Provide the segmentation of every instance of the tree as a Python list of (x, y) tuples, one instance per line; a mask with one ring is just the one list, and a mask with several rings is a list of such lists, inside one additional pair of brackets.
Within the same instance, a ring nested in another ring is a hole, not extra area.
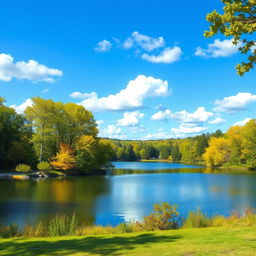
[(203, 34), (207, 37), (211, 37), (215, 35), (219, 32), (228, 37), (233, 37), (233, 45), (240, 45), (239, 51), (243, 54), (247, 54), (248, 58), (247, 62), (243, 62), (236, 66), (237, 72), (240, 75), (244, 75), (244, 73), (250, 71), (254, 66), (256, 62), (256, 42), (254, 38), (253, 34), (256, 30), (256, 0), (221, 0), (224, 4), (223, 10), (224, 12), (222, 15), (215, 10), (211, 13), (207, 15), (206, 19), (210, 22), (210, 29)]
[(233, 126), (231, 127), (230, 127), (226, 134), (228, 139), (230, 142), (230, 160), (229, 160), (232, 164), (239, 165), (244, 162), (243, 155), (243, 135), (242, 133), (243, 127), (237, 126)]
[(125, 153), (123, 148), (121, 147), (120, 146), (117, 150), (117, 151), (116, 155), (118, 160), (124, 160), (125, 158)]
[(176, 144), (175, 144), (172, 149), (171, 156), (172, 154), (172, 160), (175, 161), (180, 161), (181, 157), (180, 151), (179, 150), (179, 146)]
[(172, 149), (171, 145), (163, 145), (160, 150), (159, 157), (160, 155), (160, 159), (168, 159), (168, 158), (171, 154)]
[(204, 154), (202, 153), (205, 153), (205, 150), (208, 146), (208, 141), (209, 137), (204, 134), (203, 135), (197, 136), (196, 139), (198, 143), (197, 144), (197, 152), (200, 157)]
[(191, 163), (196, 161), (197, 159), (197, 143), (196, 141), (192, 141), (187, 139), (182, 142), (181, 141), (180, 148), (181, 158), (182, 162), (189, 162)]
[(244, 126), (242, 130), (243, 140), (243, 152), (245, 160), (249, 167), (254, 168), (256, 167), (256, 120), (254, 119), (252, 120), (251, 120), (246, 124)]
[(4, 99), (0, 97), (0, 166), (7, 168), (14, 167), (20, 163), (24, 163), (32, 165), (34, 164), (34, 154), (32, 146), (29, 142), (31, 138), (32, 130), (27, 126), (27, 122), (22, 115), (16, 113), (14, 109), (4, 105)]
[(71, 145), (61, 143), (59, 152), (57, 153), (55, 157), (53, 157), (51, 162), (50, 163), (55, 169), (62, 170), (69, 170), (75, 167), (76, 163), (73, 151), (70, 146)]
[(207, 166), (219, 166), (229, 161), (230, 155), (230, 143), (228, 139), (223, 137), (215, 138), (217, 137), (212, 137), (209, 142), (209, 146), (203, 156), (203, 157), (206, 162)]
[(33, 135), (32, 141), (40, 161), (47, 160), (56, 153), (61, 143), (68, 144), (74, 149), (77, 140), (84, 135), (91, 135), (96, 137), (98, 133), (97, 125), (91, 112), (87, 110), (82, 106), (72, 103), (55, 102), (52, 100), (46, 100), (38, 97), (33, 99), (33, 105), (25, 110), (25, 116), (30, 122), (35, 132)]

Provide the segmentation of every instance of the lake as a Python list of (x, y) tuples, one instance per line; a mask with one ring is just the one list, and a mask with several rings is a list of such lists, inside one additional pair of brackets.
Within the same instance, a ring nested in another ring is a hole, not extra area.
[(209, 215), (220, 214), (229, 215), (235, 212), (241, 213), (248, 207), (256, 207), (256, 173), (229, 173), (213, 172), (202, 167), (172, 163), (146, 162), (115, 162), (116, 169), (111, 174), (104, 176), (71, 177), (63, 178), (51, 178), (43, 180), (0, 180), (0, 222), (5, 224), (15, 222), (22, 224), (31, 224), (51, 217), (58, 213), (72, 214), (74, 212), (84, 221), (89, 224), (114, 225), (124, 221), (138, 220), (151, 212), (154, 203), (167, 202), (178, 205), (178, 210), (184, 217), (189, 211), (199, 207), (205, 213)]

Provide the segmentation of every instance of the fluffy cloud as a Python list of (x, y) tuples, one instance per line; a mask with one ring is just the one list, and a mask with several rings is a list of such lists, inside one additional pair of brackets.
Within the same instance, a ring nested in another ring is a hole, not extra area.
[(210, 58), (227, 57), (231, 56), (238, 52), (238, 48), (241, 47), (241, 43), (240, 42), (237, 46), (232, 43), (233, 39), (228, 40), (228, 39), (222, 41), (219, 39), (215, 39), (213, 43), (209, 44), (207, 49), (202, 49), (201, 47), (197, 47), (195, 54), (197, 56), (205, 57), (206, 58)]
[(114, 125), (108, 125), (107, 128), (103, 129), (101, 135), (100, 133), (100, 137), (108, 138), (121, 139), (125, 139), (126, 137), (127, 136), (122, 133), (122, 129), (121, 128)]
[(209, 118), (209, 117), (213, 116), (213, 113), (209, 112), (208, 113), (204, 107), (199, 107), (195, 112), (191, 113), (190, 113), (185, 110), (181, 110), (183, 111), (176, 112), (172, 114), (172, 118), (180, 122), (185, 123), (195, 123), (206, 122)]
[(172, 114), (171, 110), (167, 109), (166, 110), (162, 110), (152, 115), (151, 119), (154, 120), (166, 120), (172, 118)]
[(245, 118), (244, 120), (235, 122), (233, 125), (234, 126), (243, 126), (248, 122), (253, 119), (251, 118)]
[(95, 92), (89, 93), (74, 92), (70, 94), (70, 97), (74, 98), (83, 99), (95, 97), (97, 97), (97, 94)]
[(216, 100), (214, 104), (217, 106), (214, 109), (214, 111), (218, 112), (235, 113), (246, 109), (247, 105), (251, 103), (256, 102), (256, 95), (254, 95), (250, 93), (243, 92), (239, 92), (237, 95), (233, 96), (225, 97), (224, 99), (220, 100)]
[(107, 40), (103, 40), (99, 42), (98, 42), (96, 47), (95, 48), (94, 47), (95, 51), (100, 52), (106, 52), (110, 50), (112, 46), (111, 42)]
[(132, 127), (137, 126), (140, 124), (140, 119), (144, 117), (144, 114), (138, 111), (133, 111), (135, 112), (126, 112), (123, 114), (123, 118), (118, 120), (117, 123), (118, 126), (128, 127)]
[(40, 64), (36, 61), (34, 60), (30, 60), (27, 62), (22, 61), (14, 63), (14, 58), (10, 55), (2, 53), (1, 55), (0, 53), (0, 80), (8, 82), (15, 78), (20, 80), (24, 79), (29, 80), (36, 82), (42, 81), (45, 82), (52, 82), (56, 81), (51, 76), (55, 76), (59, 77), (63, 75), (62, 71), (57, 69), (52, 68), (48, 68), (47, 66)]
[(180, 60), (180, 55), (181, 57), (182, 52), (180, 47), (174, 46), (176, 47), (171, 48), (169, 47), (164, 49), (160, 54), (156, 55), (150, 55), (146, 53), (142, 54), (141, 57), (143, 59), (150, 62), (155, 63), (172, 63), (177, 61)]
[(218, 117), (213, 120), (207, 122), (210, 124), (215, 124), (215, 125), (224, 123), (225, 121), (226, 123), (226, 120), (220, 117)]
[(163, 110), (160, 111), (152, 115), (151, 119), (154, 120), (164, 120), (173, 119), (182, 123), (202, 123), (208, 121), (208, 119), (214, 115), (212, 112), (208, 112), (204, 107), (199, 107), (196, 111), (191, 113), (184, 110), (173, 113), (169, 109)]
[(160, 79), (157, 79), (151, 76), (147, 77), (143, 75), (139, 75), (133, 80), (129, 81), (125, 89), (122, 90), (116, 94), (110, 95), (106, 97), (99, 98), (96, 93), (86, 94), (88, 97), (79, 103), (81, 105), (90, 110), (95, 111), (107, 111), (128, 110), (143, 107), (144, 100), (151, 97), (165, 96), (169, 94), (168, 86), (168, 82)]
[(136, 31), (131, 34), (131, 37), (127, 38), (124, 43), (123, 46), (125, 49), (129, 49), (135, 46), (140, 47), (144, 50), (149, 51), (156, 50), (154, 49), (160, 48), (165, 46), (165, 42), (163, 37), (154, 38), (146, 35), (140, 34), (140, 33)]
[(189, 124), (183, 123), (177, 128), (172, 128), (171, 131), (173, 133), (174, 137), (182, 137), (190, 135), (190, 136), (200, 134), (204, 132), (204, 131), (208, 129), (208, 127), (199, 126), (195, 124)]
[(33, 103), (31, 99), (27, 99), (26, 101), (19, 105), (11, 105), (10, 107), (15, 109), (16, 112), (20, 114), (24, 113), (25, 109), (28, 107), (33, 105)]

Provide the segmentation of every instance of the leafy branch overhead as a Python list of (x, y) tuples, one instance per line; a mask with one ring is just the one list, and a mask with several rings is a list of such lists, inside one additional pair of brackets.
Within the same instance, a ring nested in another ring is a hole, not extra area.
[(227, 37), (233, 37), (233, 44), (236, 45), (240, 44), (242, 41), (242, 45), (239, 49), (241, 53), (247, 55), (247, 61), (241, 63), (236, 66), (237, 72), (240, 76), (249, 71), (253, 69), (253, 68), (256, 63), (256, 42), (254, 37), (254, 33), (256, 30), (256, 0), (221, 0), (224, 4), (223, 10), (224, 12), (222, 15), (215, 10), (207, 15), (206, 19), (210, 22), (209, 30), (204, 33), (204, 37), (212, 37), (220, 32)]

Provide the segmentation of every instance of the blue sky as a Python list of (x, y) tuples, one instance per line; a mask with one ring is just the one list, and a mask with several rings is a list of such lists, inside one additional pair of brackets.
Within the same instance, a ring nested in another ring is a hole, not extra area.
[(255, 69), (243, 77), (236, 76), (235, 65), (245, 59), (232, 44), (231, 39), (224, 38), (220, 35), (209, 39), (202, 37), (208, 26), (205, 16), (214, 9), (221, 10), (222, 6), (220, 0), (205, 1), (201, 0), (168, 1), (164, 0), (102, 1), (84, 1), (80, 0), (66, 1), (29, 1), (9, 0), (1, 2), (0, 63), (0, 95), (5, 97), (7, 105), (14, 107), (20, 112), (31, 103), (30, 98), (37, 96), (65, 102), (73, 102), (81, 104), (92, 111), (99, 123), (100, 135), (104, 137), (138, 139), (185, 137), (206, 132), (211, 132), (219, 128), (225, 131), (234, 123), (255, 118), (256, 95), (255, 86)]

